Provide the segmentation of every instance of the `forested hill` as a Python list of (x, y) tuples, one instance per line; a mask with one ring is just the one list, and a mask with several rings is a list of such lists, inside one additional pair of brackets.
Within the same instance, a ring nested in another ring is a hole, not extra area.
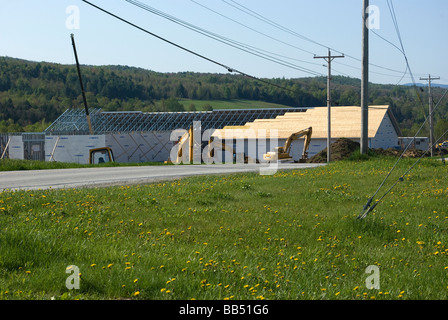
[[(81, 66), (81, 70), (89, 108), (100, 108), (105, 111), (182, 111), (185, 107), (177, 101), (185, 99), (192, 100), (207, 100), (213, 108), (213, 101), (231, 101), (237, 99), (268, 102), (295, 107), (326, 106), (326, 77), (291, 79), (265, 79), (276, 86), (238, 75), (184, 72), (178, 73), (160, 73), (138, 68), (123, 66)], [(29, 131), (42, 131), (63, 112), (68, 108), (75, 107), (83, 108), (83, 103), (76, 66), (41, 62), (34, 62), (0, 56), (0, 132)], [(407, 86), (383, 85), (371, 84), (369, 90), (370, 104), (390, 104), (404, 133), (413, 134), (423, 121), (428, 101), (426, 88), (415, 88)], [(333, 105), (360, 105), (360, 80), (346, 77), (334, 76), (332, 80), (332, 95)], [(435, 118), (439, 125), (448, 125), (448, 98), (439, 108)], [(438, 101), (445, 89), (434, 88), (434, 100)], [(195, 110), (194, 104), (187, 107), (187, 110)]]

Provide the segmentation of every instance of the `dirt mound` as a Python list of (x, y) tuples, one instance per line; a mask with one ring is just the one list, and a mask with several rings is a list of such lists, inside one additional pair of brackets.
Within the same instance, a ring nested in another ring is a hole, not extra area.
[[(360, 144), (352, 140), (345, 138), (340, 138), (334, 142), (331, 146), (331, 161), (338, 161), (346, 159), (350, 157), (352, 153), (360, 149)], [(327, 148), (324, 149), (308, 160), (311, 163), (323, 163), (327, 162)]]
[[(331, 146), (331, 161), (338, 161), (348, 159), (355, 151), (359, 151), (360, 147), (359, 143), (349, 139), (345, 138), (340, 138), (334, 142)], [(398, 150), (393, 148), (385, 149), (380, 148), (378, 149), (368, 149), (377, 155), (391, 156), (400, 157), (404, 150)], [(308, 160), (308, 162), (313, 163), (327, 163), (327, 148), (326, 148)], [(425, 153), (423, 150), (415, 149), (409, 149), (403, 154), (403, 158), (420, 158)], [(425, 156), (429, 156), (427, 152)]]
[[(403, 150), (399, 150), (391, 148), (387, 149), (384, 149), (380, 148), (378, 149), (373, 149), (374, 153), (378, 155), (390, 156), (394, 156), (399, 157), (403, 152)], [(403, 154), (403, 158), (418, 158), (422, 157), (425, 152), (425, 151), (417, 149), (409, 149)], [(426, 153), (425, 156), (429, 156), (429, 153)]]

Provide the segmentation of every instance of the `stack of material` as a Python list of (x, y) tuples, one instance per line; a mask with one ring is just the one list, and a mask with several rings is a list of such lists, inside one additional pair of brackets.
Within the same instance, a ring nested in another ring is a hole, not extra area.
[[(278, 139), (286, 139), (292, 134), (298, 131), (309, 127), (313, 128), (313, 139), (322, 138), (327, 138), (327, 119), (328, 109), (325, 107), (309, 109), (305, 112), (297, 113), (288, 113), (278, 116), (274, 119), (259, 119), (249, 122), (242, 126), (227, 126), (214, 132), (213, 136), (223, 139), (227, 136), (236, 139), (266, 138), (269, 139), (271, 130), (276, 130), (278, 133)], [(346, 107), (332, 107), (331, 112), (331, 136), (335, 138), (353, 138), (358, 139), (361, 135), (361, 107), (353, 106)], [(389, 106), (369, 106), (368, 138), (374, 138), (386, 114), (388, 114), (397, 132), (399, 132), (398, 126), (393, 116), (390, 111)]]

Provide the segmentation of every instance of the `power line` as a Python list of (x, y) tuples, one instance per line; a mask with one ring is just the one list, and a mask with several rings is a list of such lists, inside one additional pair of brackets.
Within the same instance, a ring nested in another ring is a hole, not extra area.
[[(265, 23), (274, 27), (298, 38), (312, 43), (322, 47), (327, 48), (338, 53), (343, 54), (347, 57), (359, 62), (363, 62), (360, 59), (336, 49), (328, 46), (312, 39), (294, 31), (275, 22), (276, 21), (271, 20), (241, 4), (234, 0), (221, 0), (221, 1), (234, 8)], [(393, 69), (369, 62), (369, 65), (378, 68), (403, 75), (403, 71)]]
[[(233, 4), (225, 0), (220, 0), (228, 5), (270, 25), (301, 39), (311, 42), (320, 46), (327, 48), (327, 46), (298, 33), (279, 24), (259, 14), (245, 6), (237, 3), (236, 1), (230, 0)], [(275, 41), (304, 52), (315, 55), (313, 52), (304, 49), (291, 44), (292, 43), (285, 42), (249, 26), (208, 7), (194, 0), (190, 0), (194, 3), (224, 18), (255, 32)], [(369, 62), (369, 65), (392, 72), (401, 74), (399, 76), (371, 71), (371, 73), (383, 76), (394, 77), (400, 78), (399, 83), (400, 83), (406, 74), (407, 68), (405, 72), (381, 66)], [(335, 63), (359, 70), (361, 68), (337, 62)], [(360, 62), (361, 60), (350, 55), (345, 55), (348, 57)], [(333, 69), (340, 74), (348, 76), (346, 73)], [(304, 63), (310, 63), (302, 60), (295, 60)], [(331, 49), (341, 53), (341, 51), (330, 48)]]
[(398, 24), (398, 21), (395, 12), (392, 0), (387, 0), (387, 2), (389, 10), (400, 44), (401, 48), (401, 51), (404, 57), (406, 63), (407, 69), (408, 70), (412, 80), (414, 90), (416, 94), (422, 108), (424, 115), (426, 119), (426, 110), (424, 106), (418, 89), (416, 83), (414, 76), (410, 67), (408, 59), (405, 51)]
[[(408, 150), (412, 142), (412, 140), (416, 138), (428, 120), (428, 117), (427, 117), (414, 136), (409, 142), (398, 159), (385, 177), (380, 185), (375, 192), (369, 199), (366, 204), (365, 204), (361, 213), (358, 217), (358, 219), (364, 219), (376, 206), (392, 189), (398, 182), (403, 181), (403, 177), (421, 160), (421, 158), (404, 174), (400, 177), (398, 181), (394, 184), (385, 192), (383, 196), (372, 205), (374, 199), (381, 189), (385, 184), (387, 180), (395, 169), (407, 150)], [(430, 116), (435, 112), (439, 105), (442, 100), (448, 92), (448, 89), (446, 89), (443, 95), (431, 112)], [(431, 144), (422, 156), (423, 157), (429, 150), (429, 149), (434, 147), (438, 142), (448, 131), (448, 130), (440, 136), (432, 146)]]
[(252, 79), (269, 85), (274, 86), (283, 90), (295, 93), (295, 91), (291, 89), (271, 82), (263, 79), (261, 79), (230, 67), (196, 52), (173, 42), (160, 36), (141, 27), (102, 8), (86, 0), (81, 0), (85, 3), (109, 15), (114, 18), (123, 22), (135, 28), (156, 38), (180, 49), (198, 57), (205, 60), (224, 68), (232, 73), (237, 73), (244, 76)]
[(392, 1), (387, 0), (387, 2), (392, 18), (399, 41), (400, 42), (401, 50), (397, 47), (399, 50), (403, 55), (406, 62), (407, 70), (405, 71), (409, 71), (410, 74), (414, 84), (415, 84), (415, 82), (409, 63), (407, 56), (405, 52), (404, 47), (402, 40), (401, 35), (399, 28), (398, 23), (393, 5)]
[[(358, 217), (358, 219), (364, 219), (375, 207), (393, 188), (397, 184), (402, 181), (404, 177), (426, 154), (429, 150), (431, 152), (431, 156), (433, 156), (433, 149), (436, 144), (448, 131), (443, 134), (436, 142), (433, 141), (432, 124), (433, 114), (448, 91), (448, 88), (434, 109), (433, 107), (432, 109), (431, 92), (429, 92), (430, 96), (430, 104), (428, 117), (425, 116), (425, 120), (417, 132), (414, 136), (414, 139), (429, 119), (430, 125), (430, 140), (429, 147), (419, 159), (402, 175), (399, 178), (384, 194), (379, 200), (372, 205), (373, 199), (384, 185), (386, 181), (394, 170), (411, 144), (412, 139), (408, 144), (394, 165), (371, 198), (367, 202), (363, 208), (363, 212)], [(423, 107), (423, 103), (418, 92), (417, 88), (405, 51), (399, 28), (398, 23), (393, 5), (392, 0), (387, 0), (388, 6), (401, 47), (401, 51), (405, 59), (407, 67), (412, 78), (413, 83), (420, 101)], [(437, 79), (430, 76), (427, 78), (421, 78), (421, 80), (426, 80)]]
[[(387, 39), (380, 35), (376, 32), (373, 30), (371, 30), (373, 34), (380, 38), (381, 39), (395, 48), (402, 54), (404, 54), (403, 50), (401, 49), (393, 43)], [(406, 64), (406, 68), (402, 75), (401, 74), (400, 79), (397, 83), (397, 85), (402, 81), (406, 74), (408, 70), (408, 66)]]
[(428, 148), (408, 170), (404, 172), (380, 198), (372, 205), (371, 204), (373, 198), (370, 198), (368, 202), (364, 207), (363, 211), (358, 217), (358, 219), (363, 219), (387, 196), (398, 183), (404, 181), (404, 177), (417, 165), (430, 149), (435, 147), (434, 146), (442, 139), (442, 137), (448, 133), (447, 129), (434, 144), (429, 146)]
[(236, 41), (220, 35), (199, 27), (180, 19), (154, 8), (135, 0), (124, 0), (146, 11), (161, 17), (184, 27), (200, 34), (224, 44), (245, 52), (264, 59), (296, 70), (314, 75), (322, 75), (322, 74), (286, 61), (281, 59), (275, 58), (272, 54), (274, 53), (248, 45)]
[(194, 0), (190, 0), (194, 3), (202, 7), (207, 10), (212, 12), (224, 18), (233, 22), (250, 30), (266, 37), (275, 41), (286, 45), (291, 47), (309, 54), (314, 54), (314, 53), (286, 42), (255, 29), (234, 19), (229, 17), (210, 8)]
[[(245, 6), (240, 4), (233, 0), (229, 0), (235, 4), (232, 4), (225, 0), (220, 0), (230, 6), (234, 7), (234, 8), (247, 14), (272, 26), (294, 36), (313, 43), (322, 47), (328, 48), (328, 46), (326, 46), (303, 35), (296, 32), (277, 23), (261, 15)], [(330, 49), (338, 52), (342, 54), (342, 52), (340, 52), (331, 48), (328, 49)], [(312, 53), (310, 52), (308, 51), (308, 53)]]
[[(207, 10), (212, 12), (224, 18), (233, 22), (250, 30), (266, 37), (273, 40), (291, 47), (310, 54), (314, 54), (313, 53), (309, 51), (286, 42), (274, 37), (270, 36), (267, 34), (253, 28), (236, 20), (216, 11), (194, 0), (190, 1), (202, 7)], [(307, 62), (303, 61), (303, 62), (307, 63), (311, 62)], [(313, 64), (315, 63), (310, 63)]]

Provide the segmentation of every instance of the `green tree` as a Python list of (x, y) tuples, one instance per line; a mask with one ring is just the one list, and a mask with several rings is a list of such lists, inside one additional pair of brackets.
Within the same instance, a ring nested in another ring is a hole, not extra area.
[(177, 99), (173, 98), (168, 98), (170, 99), (163, 99), (161, 102), (161, 110), (159, 111), (170, 112), (178, 112), (185, 111), (183, 105), (180, 103), (179, 103)]
[(185, 109), (187, 110), (185, 111), (197, 111), (196, 106), (193, 104), (188, 105)]
[(434, 127), (434, 134), (435, 140), (440, 138), (439, 143), (444, 142), (442, 141), (448, 140), (448, 133), (446, 133), (448, 129), (448, 120), (446, 119), (439, 119)]
[(213, 111), (213, 107), (209, 104), (207, 104), (203, 106), (202, 109), (204, 111)]

